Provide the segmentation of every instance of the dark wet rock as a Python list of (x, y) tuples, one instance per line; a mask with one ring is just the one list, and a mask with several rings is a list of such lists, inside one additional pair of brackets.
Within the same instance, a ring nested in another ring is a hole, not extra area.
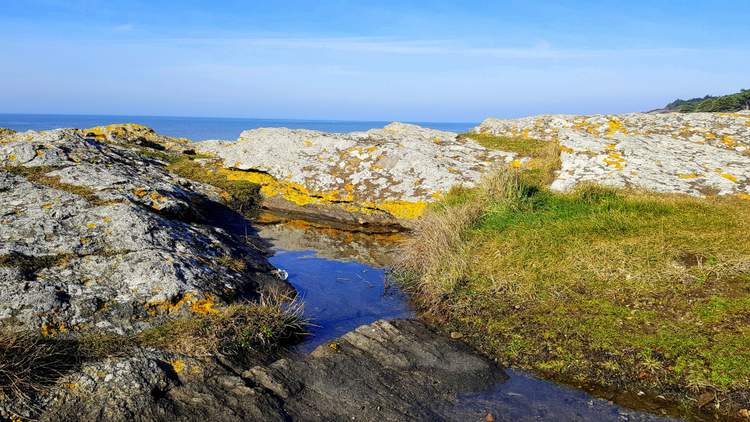
[(48, 399), (47, 409), (41, 417), (42, 421), (226, 421), (246, 420), (285, 421), (286, 417), (279, 400), (260, 388), (249, 386), (239, 377), (216, 363), (153, 351), (142, 351), (125, 358), (113, 358), (86, 366), (80, 371), (61, 380), (57, 392)]
[(492, 362), (471, 351), (461, 343), (439, 336), (417, 321), (398, 320), (394, 321), (380, 321), (361, 327), (328, 344), (321, 346), (307, 357), (282, 359), (268, 366), (254, 368), (242, 374), (248, 381), (264, 387), (282, 400), (284, 409), (293, 419), (315, 421), (348, 420), (396, 421), (411, 420), (444, 420), (458, 393), (482, 390), (506, 378), (504, 372)]
[(127, 357), (110, 359), (84, 366), (80, 371), (60, 379), (58, 388), (47, 400), (46, 410), (41, 419), (46, 421), (217, 420), (295, 420), (308, 421), (361, 420), (384, 421), (420, 420), (444, 420), (458, 393), (480, 390), (506, 378), (504, 372), (493, 363), (471, 351), (464, 345), (436, 335), (417, 321), (378, 321), (349, 333), (332, 343), (322, 346), (310, 355), (285, 358), (266, 366), (258, 366), (244, 372), (241, 377), (220, 364), (154, 351), (142, 351)]
[(213, 208), (222, 208), (217, 190), (169, 174), (160, 163), (118, 145), (86, 138), (77, 130), (16, 133), (0, 141), (0, 313), (0, 324), (42, 331), (44, 335), (94, 326), (102, 329), (120, 332), (140, 329), (162, 314), (175, 314), (190, 310), (193, 303), (218, 304), (240, 297), (252, 297), (267, 286), (279, 284), (263, 254), (224, 229), (208, 223)]

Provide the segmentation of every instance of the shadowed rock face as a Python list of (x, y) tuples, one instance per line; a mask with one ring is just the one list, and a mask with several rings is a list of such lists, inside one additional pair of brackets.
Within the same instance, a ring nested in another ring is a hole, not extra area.
[(504, 373), (492, 362), (472, 352), (460, 343), (436, 335), (420, 323), (413, 321), (379, 321), (348, 333), (332, 344), (322, 346), (309, 356), (286, 358), (267, 366), (255, 367), (239, 376), (214, 364), (176, 356), (147, 351), (132, 357), (108, 360), (83, 368), (81, 372), (67, 377), (61, 387), (50, 399), (49, 409), (41, 419), (86, 421), (173, 420), (302, 420), (306, 421), (359, 420), (386, 421), (454, 419), (448, 416), (458, 393), (479, 391), (505, 379)]
[(562, 168), (551, 188), (564, 191), (586, 181), (621, 187), (636, 187), (661, 192), (701, 195), (715, 193), (722, 195), (735, 195), (750, 199), (750, 113), (742, 113), (648, 114), (638, 113), (618, 115), (576, 116), (541, 116), (510, 120), (487, 119), (474, 131), (501, 136), (519, 136), (559, 142), (561, 149)]
[(116, 145), (85, 138), (76, 129), (11, 134), (0, 141), (0, 324), (36, 330), (48, 335), (94, 325), (102, 329), (120, 332), (140, 329), (157, 317), (197, 309), (209, 309), (213, 304), (239, 297), (252, 297), (265, 286), (278, 283), (269, 273), (272, 268), (260, 253), (221, 228), (207, 223), (213, 208), (220, 208), (219, 194), (215, 189), (186, 181), (166, 172), (161, 164)]
[(244, 131), (236, 142), (207, 141), (196, 144), (198, 152), (213, 154), (220, 158), (227, 177), (253, 181), (262, 184), (266, 208), (302, 216), (318, 216), (322, 219), (337, 221), (354, 226), (360, 225), (396, 229), (422, 214), (427, 203), (434, 201), (454, 186), (472, 186), (493, 164), (513, 159), (513, 154), (487, 150), (472, 140), (459, 138), (455, 133), (439, 131), (401, 123), (393, 123), (381, 129), (343, 134), (281, 128)]

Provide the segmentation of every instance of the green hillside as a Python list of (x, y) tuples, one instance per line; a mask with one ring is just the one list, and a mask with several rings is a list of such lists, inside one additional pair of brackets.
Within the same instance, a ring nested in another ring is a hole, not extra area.
[(664, 109), (668, 111), (687, 112), (730, 112), (750, 109), (750, 90), (744, 89), (737, 93), (721, 96), (706, 96), (702, 98), (695, 98), (687, 100), (679, 99), (669, 104)]

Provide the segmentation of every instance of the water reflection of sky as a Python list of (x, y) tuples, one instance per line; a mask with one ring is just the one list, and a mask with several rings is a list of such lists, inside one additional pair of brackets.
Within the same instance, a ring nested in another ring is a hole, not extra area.
[(339, 261), (317, 257), (313, 251), (278, 251), (270, 260), (273, 265), (288, 272), (290, 282), (297, 290), (304, 305), (305, 316), (317, 325), (311, 329), (311, 336), (297, 348), (302, 352), (310, 352), (316, 347), (334, 339), (362, 325), (371, 323), (380, 319), (410, 318), (414, 316), (405, 296), (393, 285), (386, 287), (385, 278), (385, 270), (354, 262)]

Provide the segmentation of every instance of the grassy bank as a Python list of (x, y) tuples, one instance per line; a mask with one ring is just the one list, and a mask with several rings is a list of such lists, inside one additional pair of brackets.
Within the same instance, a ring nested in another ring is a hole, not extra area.
[(576, 383), (611, 387), (679, 400), (694, 411), (697, 407), (735, 415), (741, 406), (747, 408), (750, 390), (750, 203), (739, 199), (721, 198), (700, 199), (584, 186), (571, 193), (552, 193), (539, 182), (540, 178), (512, 170), (499, 170), (474, 190), (454, 191), (423, 218), (414, 238), (406, 243), (398, 272), (426, 315), (451, 330), (462, 332), (467, 340), (506, 363), (529, 368), (553, 378)]

